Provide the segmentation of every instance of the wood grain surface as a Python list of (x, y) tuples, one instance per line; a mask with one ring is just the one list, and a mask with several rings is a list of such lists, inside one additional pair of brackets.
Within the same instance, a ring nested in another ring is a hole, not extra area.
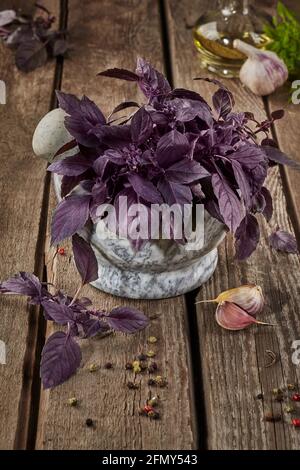
[[(25, 74), (17, 70), (14, 64), (14, 53), (0, 42), (0, 78), (5, 82), (7, 91), (7, 105), (0, 105), (0, 156), (1, 162), (0, 185), (1, 202), (0, 223), (1, 241), (0, 248), (1, 270), (1, 281), (22, 270), (36, 273), (39, 277), (43, 274), (44, 260), (45, 215), (43, 212), (46, 163), (34, 157), (31, 146), (32, 134), (39, 119), (49, 110), (51, 95), (55, 75), (56, 61), (51, 62), (29, 74)], [(0, 448), (26, 448), (32, 429), (31, 423), (32, 407), (32, 392), (35, 364), (35, 356), (38, 333), (39, 309), (27, 306), (26, 299), (13, 297), (1, 296), (0, 301), (1, 320), (0, 325), (0, 339), (6, 343), (7, 353), (7, 365), (0, 365), (0, 414), (1, 418), (0, 435)], [(59, 0), (51, 0), (44, 2), (55, 15), (59, 17)], [(33, 8), (34, 1), (27, 1), (26, 12)], [(12, 6), (17, 7), (25, 3), (15, 1)]]
[[(289, 382), (299, 384), (299, 369), (292, 364), (292, 342), (300, 337), (300, 325), (298, 299), (300, 288), (299, 270), (300, 266), (298, 255), (279, 254), (270, 248), (267, 239), (272, 230), (278, 226), (291, 232), (293, 231), (286, 209), (286, 201), (278, 168), (271, 170), (268, 179), (268, 186), (274, 199), (274, 214), (270, 227), (261, 221), (261, 241), (257, 250), (248, 261), (238, 263), (234, 258), (234, 244), (232, 238), (228, 236), (220, 248), (218, 267), (212, 279), (201, 288), (196, 300), (213, 299), (223, 290), (243, 284), (253, 282), (261, 285), (266, 298), (266, 305), (261, 317), (262, 321), (274, 323), (276, 327), (255, 327), (239, 332), (229, 332), (217, 327), (214, 316), (215, 306), (200, 304), (197, 309), (199, 336), (199, 350), (202, 368), (207, 429), (207, 449), (298, 449), (300, 444), (300, 436), (291, 424), (291, 416), (284, 412), (284, 405), (290, 403), (289, 398), (283, 403), (275, 402), (271, 392), (273, 388), (286, 387)], [(193, 6), (186, 0), (179, 3), (174, 0), (169, 0), (167, 9), (174, 83), (178, 86), (191, 87), (209, 100), (215, 88), (206, 82), (192, 82), (194, 76), (209, 76), (197, 66), (197, 56), (192, 47), (187, 49), (186, 45), (190, 40), (190, 32), (186, 27), (185, 18), (189, 17), (189, 22), (197, 19), (192, 17), (198, 9), (199, 16), (204, 5), (203, 1), (194, 2)], [(243, 88), (238, 80), (225, 80), (227, 86), (234, 93), (237, 111), (252, 111), (261, 120), (265, 118), (264, 104), (262, 100)], [(270, 410), (281, 415), (283, 420), (275, 424), (264, 421), (264, 413)], [(265, 368), (265, 364), (268, 360), (265, 354), (265, 350), (272, 350), (278, 355), (278, 361), (273, 367)], [(258, 400), (254, 397), (260, 393), (264, 393), (264, 400)], [(281, 108), (283, 104), (277, 94), (277, 106)], [(276, 99), (276, 93), (273, 98), (273, 104)]]
[[(52, 392), (43, 392), (38, 431), (37, 447), (45, 449), (190, 449), (195, 447), (197, 439), (192, 410), (189, 348), (184, 297), (161, 301), (129, 301), (106, 295), (90, 287), (83, 292), (94, 300), (98, 307), (109, 309), (117, 305), (129, 304), (140, 308), (151, 320), (151, 325), (143, 332), (134, 336), (113, 335), (100, 340), (87, 341), (83, 346), (83, 356), (82, 367), (76, 376)], [(137, 55), (148, 58), (161, 69), (163, 64), (158, 3), (152, 0), (102, 1), (100, 9), (97, 1), (80, 2), (74, 0), (69, 2), (69, 27), (74, 49), (70, 60), (65, 61), (62, 82), (62, 90), (80, 95), (86, 94), (92, 99), (108, 114), (119, 101), (139, 98), (135, 85), (109, 79), (96, 77), (97, 72), (115, 66), (134, 69)], [(137, 390), (127, 390), (126, 381), (134, 379), (133, 373), (124, 370), (126, 362), (131, 361), (140, 353), (153, 348), (157, 354), (155, 358), (159, 365), (159, 374), (167, 377), (168, 388), (158, 390), (148, 386), (148, 373), (137, 375), (135, 380), (141, 387)], [(71, 260), (71, 256), (56, 258), (53, 264), (51, 252), (47, 269), (49, 280), (69, 292), (75, 292), (79, 279)], [(152, 421), (138, 414), (139, 409), (150, 396), (159, 393), (160, 398), (159, 410), (163, 418), (159, 421)], [(70, 396), (76, 396), (80, 402), (78, 408), (70, 408), (66, 403)], [(160, 340), (152, 348), (147, 343), (147, 339), (152, 334)], [(92, 374), (87, 370), (90, 363), (99, 364), (100, 370)], [(84, 424), (87, 418), (92, 418), (95, 424), (94, 428), (89, 428)], [(112, 362), (114, 367), (111, 371), (104, 368), (105, 362)], [(55, 203), (52, 196), (52, 210)], [(71, 247), (67, 246), (68, 254)]]

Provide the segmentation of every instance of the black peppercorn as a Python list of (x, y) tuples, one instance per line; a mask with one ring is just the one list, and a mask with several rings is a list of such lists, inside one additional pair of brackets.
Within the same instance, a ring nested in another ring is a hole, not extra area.
[(110, 362), (109, 362), (104, 365), (105, 369), (112, 369), (113, 367), (112, 363)]
[(153, 372), (157, 371), (158, 367), (156, 362), (152, 362), (148, 367), (149, 374), (150, 373), (155, 373)]
[(148, 381), (148, 385), (151, 386), (156, 385), (156, 383), (154, 379), (150, 378)]
[(135, 382), (129, 381), (127, 383), (127, 387), (130, 389), (137, 389), (139, 388), (138, 384), (133, 383)]
[(93, 427), (94, 423), (92, 419), (91, 418), (87, 418), (86, 421), (86, 426), (89, 427)]
[(263, 399), (263, 395), (264, 394), (260, 393), (256, 395), (256, 399), (262, 400)]
[(139, 361), (145, 361), (147, 360), (147, 356), (146, 355), (142, 353), (143, 354), (138, 355), (137, 358)]
[(125, 366), (125, 369), (128, 370), (132, 370), (133, 368), (132, 363), (128, 362), (127, 362)]

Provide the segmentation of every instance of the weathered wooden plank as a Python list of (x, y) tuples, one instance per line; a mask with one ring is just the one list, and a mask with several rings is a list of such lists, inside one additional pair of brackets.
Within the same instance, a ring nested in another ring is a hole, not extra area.
[[(275, 121), (275, 132), (281, 149), (298, 161), (300, 161), (299, 144), (300, 112), (300, 105), (293, 104), (292, 99), (292, 93), (297, 89), (291, 89), (291, 83), (287, 81), (287, 84), (269, 97), (268, 101), (270, 112), (280, 108), (285, 110), (285, 119), (281, 121)], [(298, 238), (300, 237), (300, 200), (299, 173), (289, 169), (282, 169), (285, 182), (285, 187), (290, 204), (289, 208), (297, 234)], [(295, 13), (298, 19), (300, 19), (300, 3), (296, 0), (284, 1), (290, 9)]]
[[(0, 183), (1, 205), (0, 222), (1, 226), (0, 267), (0, 279), (3, 280), (21, 270), (35, 272), (40, 276), (43, 271), (43, 250), (42, 246), (45, 229), (44, 215), (42, 214), (46, 164), (34, 158), (31, 147), (31, 137), (37, 122), (49, 109), (52, 85), (54, 78), (56, 65), (55, 60), (31, 73), (25, 74), (15, 69), (13, 52), (0, 43), (0, 79), (5, 82), (7, 91), (7, 103), (0, 106), (0, 142), (1, 168)], [(1, 296), (0, 301), (1, 308), (0, 339), (6, 343), (6, 365), (0, 365), (0, 414), (1, 418), (0, 449), (25, 448), (30, 437), (31, 399), (38, 329), (38, 309), (27, 307), (26, 300)], [(56, 16), (59, 16), (59, 0), (51, 0), (44, 2)], [(24, 2), (1, 2), (1, 8), (22, 6)], [(33, 7), (34, 1), (26, 3), (26, 11)]]
[[(299, 383), (299, 369), (292, 364), (291, 342), (300, 338), (300, 328), (298, 298), (300, 289), (299, 270), (299, 257), (295, 255), (278, 254), (268, 246), (267, 239), (271, 229), (262, 221), (261, 225), (262, 239), (257, 251), (247, 262), (239, 263), (234, 260), (234, 249), (232, 237), (228, 237), (219, 249), (219, 263), (213, 278), (199, 291), (198, 300), (215, 298), (222, 290), (250, 282), (254, 282), (261, 285), (266, 297), (266, 305), (261, 318), (266, 322), (277, 323), (277, 327), (252, 327), (248, 331), (232, 332), (222, 330), (215, 322), (213, 305), (199, 306), (197, 312), (205, 401), (207, 429), (207, 448), (215, 449), (298, 449), (300, 440), (299, 435), (290, 423), (290, 415), (284, 413), (284, 405), (273, 401), (270, 393), (273, 388), (286, 386), (290, 382)], [(176, 86), (191, 87), (209, 100), (213, 91), (213, 87), (205, 82), (192, 82), (192, 77), (209, 75), (204, 71), (199, 69), (196, 53), (193, 49), (191, 31), (186, 28), (185, 18), (191, 24), (211, 2), (195, 1), (192, 6), (188, 0), (180, 2), (168, 0), (167, 9), (174, 80)], [(271, 225), (292, 231), (291, 223), (286, 212), (286, 202), (278, 169), (273, 169), (268, 178), (268, 186), (273, 195), (275, 212)], [(226, 84), (235, 94), (237, 109), (251, 111), (262, 119), (266, 116), (262, 100), (243, 89), (237, 80), (227, 80)], [(264, 414), (269, 408), (283, 416), (282, 421), (275, 424), (263, 421)], [(279, 360), (273, 367), (265, 368), (265, 352), (268, 348), (278, 354)], [(261, 391), (266, 398), (262, 401), (254, 398)]]
[[(190, 398), (192, 387), (189, 369), (190, 362), (188, 348), (184, 298), (160, 301), (126, 301), (103, 294), (90, 287), (85, 289), (85, 294), (91, 297), (97, 306), (107, 309), (119, 304), (131, 304), (143, 310), (151, 319), (151, 326), (144, 332), (133, 337), (126, 337), (121, 335), (109, 336), (104, 339), (87, 341), (84, 346), (82, 367), (74, 378), (51, 392), (43, 392), (38, 431), (37, 448), (49, 449), (190, 449), (196, 446), (196, 431), (193, 421)], [(69, 4), (69, 27), (74, 47), (70, 61), (65, 62), (61, 89), (80, 95), (85, 94), (95, 101), (107, 114), (120, 100), (136, 98), (136, 89), (133, 85), (94, 76), (101, 70), (113, 66), (133, 68), (137, 55), (145, 56), (161, 68), (163, 64), (158, 3), (152, 0), (106, 1), (99, 2), (95, 1), (81, 2), (73, 0)], [(169, 388), (158, 390), (161, 398), (159, 409), (162, 415), (161, 421), (152, 422), (138, 415), (138, 409), (155, 389), (149, 390), (147, 374), (136, 376), (141, 389), (134, 391), (127, 389), (126, 382), (133, 379), (133, 374), (125, 370), (125, 364), (137, 355), (148, 348), (146, 340), (149, 335), (158, 336), (159, 342), (153, 347), (157, 352), (156, 358), (162, 375), (167, 375)], [(56, 257), (53, 265), (51, 251), (48, 255), (49, 262), (47, 268), (49, 280), (72, 293), (76, 287), (78, 277), (71, 262), (70, 248), (67, 244), (68, 256), (62, 258)], [(81, 401), (77, 408), (67, 407), (66, 400), (74, 395)], [(91, 363), (100, 364), (100, 370), (92, 374), (86, 368)], [(86, 418), (92, 418), (96, 424), (94, 430), (85, 426)], [(115, 366), (112, 370), (107, 370), (102, 366), (109, 361)], [(52, 208), (55, 203), (52, 197)]]

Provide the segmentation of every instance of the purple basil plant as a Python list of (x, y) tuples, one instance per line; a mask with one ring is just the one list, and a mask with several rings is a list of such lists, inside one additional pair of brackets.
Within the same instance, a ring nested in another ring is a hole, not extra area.
[[(143, 59), (139, 58), (135, 72), (116, 68), (100, 72), (100, 76), (136, 82), (146, 99), (145, 105), (130, 101), (120, 103), (107, 119), (95, 103), (85, 96), (80, 100), (74, 95), (57, 92), (60, 107), (66, 112), (65, 127), (75, 139), (59, 150), (58, 155), (78, 144), (79, 152), (75, 155), (56, 161), (50, 165), (49, 170), (62, 176), (61, 195), (63, 199), (55, 211), (52, 224), (52, 243), (56, 244), (80, 230), (90, 221), (95, 223), (105, 215), (99, 212), (99, 207), (106, 203), (113, 204), (117, 210), (120, 196), (127, 196), (129, 204), (141, 203), (147, 208), (153, 203), (180, 204), (202, 203), (210, 214), (224, 224), (235, 236), (236, 257), (241, 260), (250, 256), (257, 246), (260, 237), (257, 214), (261, 213), (269, 222), (273, 211), (271, 195), (264, 184), (269, 166), (277, 163), (289, 165), (299, 170), (300, 165), (290, 159), (278, 149), (275, 142), (268, 137), (273, 120), (283, 118), (283, 111), (279, 110), (272, 113), (270, 119), (259, 123), (250, 112), (233, 112), (234, 98), (231, 92), (217, 80), (207, 80), (219, 87), (212, 97), (213, 110), (197, 92), (180, 88), (172, 90), (166, 78)], [(127, 108), (136, 108), (132, 114), (121, 122), (114, 116)], [(142, 240), (132, 240), (132, 244), (138, 249), (142, 244)], [(259, 145), (257, 138), (260, 133), (264, 137)], [(119, 216), (119, 226), (123, 222)]]

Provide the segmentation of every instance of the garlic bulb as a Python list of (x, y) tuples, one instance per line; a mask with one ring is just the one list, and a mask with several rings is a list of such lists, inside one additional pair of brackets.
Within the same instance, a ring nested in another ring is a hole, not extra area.
[(263, 96), (271, 94), (287, 80), (288, 76), (288, 71), (284, 62), (273, 52), (260, 50), (240, 40), (236, 39), (233, 44), (234, 47), (248, 57), (240, 70), (240, 81), (244, 84), (256, 95)]

